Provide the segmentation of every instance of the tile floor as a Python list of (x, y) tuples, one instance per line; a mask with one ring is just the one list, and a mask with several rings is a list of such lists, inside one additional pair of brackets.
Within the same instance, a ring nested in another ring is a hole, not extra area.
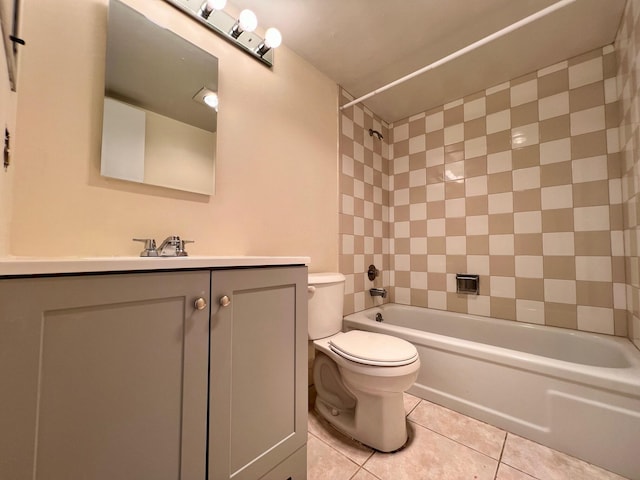
[(487, 480), (625, 480), (619, 476), (574, 458), (411, 395), (405, 393), (405, 409), (408, 413), (410, 442), (403, 450), (392, 454), (376, 452), (340, 434), (313, 411), (309, 411), (308, 458), (308, 480), (445, 480), (454, 479)]

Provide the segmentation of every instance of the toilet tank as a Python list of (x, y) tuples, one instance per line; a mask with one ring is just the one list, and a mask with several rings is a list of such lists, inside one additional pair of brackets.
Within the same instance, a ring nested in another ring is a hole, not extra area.
[(330, 336), (341, 331), (342, 327), (345, 277), (340, 273), (313, 273), (308, 276), (309, 293), (308, 294), (308, 331), (310, 340), (314, 340)]

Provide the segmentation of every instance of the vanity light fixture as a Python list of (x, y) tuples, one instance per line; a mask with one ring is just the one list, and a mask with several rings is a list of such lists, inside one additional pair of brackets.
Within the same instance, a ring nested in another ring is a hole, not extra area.
[(242, 10), (237, 18), (226, 13), (223, 9), (226, 4), (226, 0), (164, 0), (206, 26), (228, 41), (268, 66), (273, 67), (273, 51), (282, 43), (282, 36), (276, 28), (270, 28), (266, 30), (264, 39), (255, 33), (258, 23), (255, 13), (248, 9)]
[(226, 0), (206, 0), (201, 6), (199, 12), (198, 10), (198, 15), (207, 20), (213, 11), (222, 10), (226, 4)]
[(194, 101), (199, 103), (204, 104), (213, 109), (217, 112), (218, 108), (219, 101), (217, 93), (205, 87), (203, 87), (192, 97)]
[(261, 57), (265, 55), (269, 50), (273, 48), (277, 48), (282, 42), (282, 38), (281, 34), (278, 29), (274, 27), (270, 27), (265, 33), (265, 37), (264, 41), (260, 44), (256, 50), (256, 53)]
[(257, 26), (258, 23), (256, 15), (249, 9), (244, 9), (246, 10), (242, 10), (238, 18), (231, 30), (229, 31), (229, 35), (235, 39), (236, 39), (244, 32), (253, 32)]

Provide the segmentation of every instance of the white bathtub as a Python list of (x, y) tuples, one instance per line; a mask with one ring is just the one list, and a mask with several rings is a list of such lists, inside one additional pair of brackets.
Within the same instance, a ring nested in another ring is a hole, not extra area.
[[(417, 347), (422, 365), (417, 381), (408, 392), (587, 461), (632, 479), (640, 479), (640, 353), (628, 339), (575, 331), (393, 304), (378, 307), (344, 317), (345, 330), (359, 329), (385, 333), (406, 339)], [(375, 322), (376, 313), (381, 313), (385, 321)]]

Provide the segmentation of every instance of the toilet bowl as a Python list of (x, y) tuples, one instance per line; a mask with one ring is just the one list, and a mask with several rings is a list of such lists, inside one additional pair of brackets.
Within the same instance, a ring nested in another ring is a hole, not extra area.
[(315, 353), (313, 372), (314, 382), (317, 393), (315, 408), (317, 412), (336, 428), (351, 437), (377, 450), (388, 452), (401, 448), (407, 442), (406, 415), (404, 409), (403, 392), (415, 382), (420, 366), (420, 361), (415, 347), (407, 341), (387, 335), (355, 330), (342, 332), (342, 311), (344, 291), (344, 276), (340, 274), (309, 274), (309, 337), (313, 342)]

